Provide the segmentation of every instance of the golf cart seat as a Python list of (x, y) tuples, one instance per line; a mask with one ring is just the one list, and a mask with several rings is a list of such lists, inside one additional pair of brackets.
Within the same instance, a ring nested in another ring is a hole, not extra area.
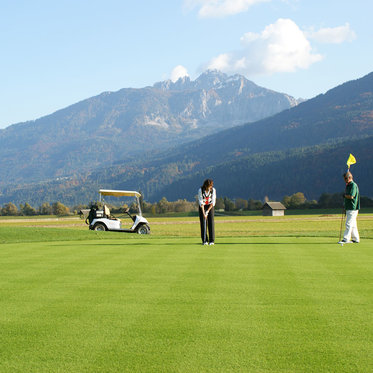
[(104, 206), (104, 217), (105, 215), (108, 219), (115, 220), (119, 220), (113, 216), (111, 216), (110, 211), (110, 210), (105, 204)]

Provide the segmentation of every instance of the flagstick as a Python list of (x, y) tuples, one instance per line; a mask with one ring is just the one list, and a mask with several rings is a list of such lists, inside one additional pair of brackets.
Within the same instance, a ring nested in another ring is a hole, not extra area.
[(339, 242), (341, 242), (341, 235), (342, 231), (343, 219), (345, 211), (343, 207), (342, 209), (341, 222), (340, 227), (339, 238)]
[[(345, 212), (344, 205), (343, 205), (342, 209), (341, 220), (340, 228), (339, 237), (339, 242), (341, 242), (341, 235), (342, 229), (343, 219)], [(349, 166), (347, 171), (348, 173), (349, 171)], [(343, 243), (340, 244), (343, 246)], [(342, 203), (344, 204), (344, 202)]]

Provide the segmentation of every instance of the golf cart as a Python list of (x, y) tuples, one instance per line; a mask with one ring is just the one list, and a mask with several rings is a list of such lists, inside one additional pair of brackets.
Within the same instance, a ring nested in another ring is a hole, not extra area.
[(139, 198), (141, 194), (135, 191), (109, 190), (99, 189), (100, 198), (100, 202), (102, 202), (103, 196), (128, 197), (135, 197), (136, 199), (138, 210), (138, 214), (134, 216), (131, 215), (128, 208), (124, 211), (131, 219), (133, 223), (130, 228), (122, 228), (122, 223), (120, 219), (112, 216), (108, 207), (105, 203), (101, 209), (96, 205), (91, 207), (86, 222), (89, 226), (89, 230), (104, 231), (111, 231), (144, 234), (150, 234), (150, 228), (147, 219), (142, 216), (140, 202)]

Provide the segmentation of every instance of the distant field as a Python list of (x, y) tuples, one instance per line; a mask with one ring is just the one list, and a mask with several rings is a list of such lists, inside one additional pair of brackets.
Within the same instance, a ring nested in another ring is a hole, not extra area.
[[(322, 211), (318, 214), (304, 215), (288, 215), (281, 217), (245, 216), (217, 216), (215, 220), (217, 236), (258, 236), (262, 235), (285, 236), (319, 236), (339, 238), (339, 234), (341, 223), (341, 214), (332, 214)], [(74, 237), (76, 230), (85, 231), (86, 235), (81, 232), (79, 237), (95, 238), (98, 232), (89, 232), (88, 227), (80, 217), (68, 217), (64, 218), (50, 217), (22, 217), (10, 218), (0, 217), (0, 229), (5, 227), (12, 228), (19, 236), (24, 234), (31, 239), (39, 239), (38, 228), (57, 228), (57, 236), (63, 235), (59, 228), (69, 229), (68, 237)], [(148, 217), (151, 227), (151, 234), (156, 236), (199, 237), (199, 224), (198, 217)], [(359, 231), (362, 237), (373, 238), (373, 214), (361, 213), (358, 218)], [(128, 218), (121, 220), (125, 226), (130, 226), (132, 221)], [(106, 233), (103, 239), (109, 238), (119, 233)], [(16, 230), (16, 228), (30, 228), (23, 230)], [(41, 233), (41, 240), (45, 233)], [(70, 230), (74, 231), (73, 235)]]
[(373, 367), (373, 292), (373, 215), (361, 214), (358, 222), (363, 241), (358, 245), (337, 245), (341, 215), (323, 216), (287, 216), (283, 218), (243, 217), (218, 217), (216, 225), (217, 243), (214, 247), (200, 245), (197, 218), (150, 218), (152, 234), (148, 236), (89, 231), (83, 221), (74, 218), (54, 220), (38, 219), (0, 219), (0, 372), (340, 372), (371, 372)]

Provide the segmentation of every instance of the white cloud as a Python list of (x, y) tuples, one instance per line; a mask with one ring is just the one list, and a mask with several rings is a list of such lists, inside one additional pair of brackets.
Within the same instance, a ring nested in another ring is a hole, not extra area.
[(182, 78), (186, 76), (189, 76), (187, 70), (184, 66), (180, 65), (178, 65), (172, 70), (171, 75), (171, 79), (174, 83), (175, 82), (180, 78)]
[(224, 72), (231, 73), (241, 73), (249, 76), (257, 74), (267, 74), (279, 72), (292, 72), (301, 69), (306, 69), (315, 62), (320, 61), (323, 57), (319, 54), (313, 52), (312, 48), (303, 31), (291, 19), (278, 19), (275, 23), (269, 25), (260, 33), (247, 33), (241, 38), (242, 50), (230, 53), (224, 53), (212, 59), (207, 65), (207, 69), (218, 69)]
[(209, 64), (208, 69), (223, 71), (225, 71), (229, 70), (232, 63), (230, 54), (224, 53), (226, 54), (221, 54), (218, 56), (212, 59)]
[(310, 31), (306, 33), (309, 38), (314, 40), (320, 43), (324, 43), (339, 44), (347, 41), (351, 42), (356, 38), (356, 34), (350, 27), (349, 23), (347, 23), (343, 26), (331, 28), (322, 28), (317, 31)]
[(203, 18), (216, 18), (223, 17), (236, 14), (247, 11), (251, 6), (260, 3), (272, 1), (273, 0), (184, 0), (184, 6), (189, 9), (199, 8), (198, 15)]

